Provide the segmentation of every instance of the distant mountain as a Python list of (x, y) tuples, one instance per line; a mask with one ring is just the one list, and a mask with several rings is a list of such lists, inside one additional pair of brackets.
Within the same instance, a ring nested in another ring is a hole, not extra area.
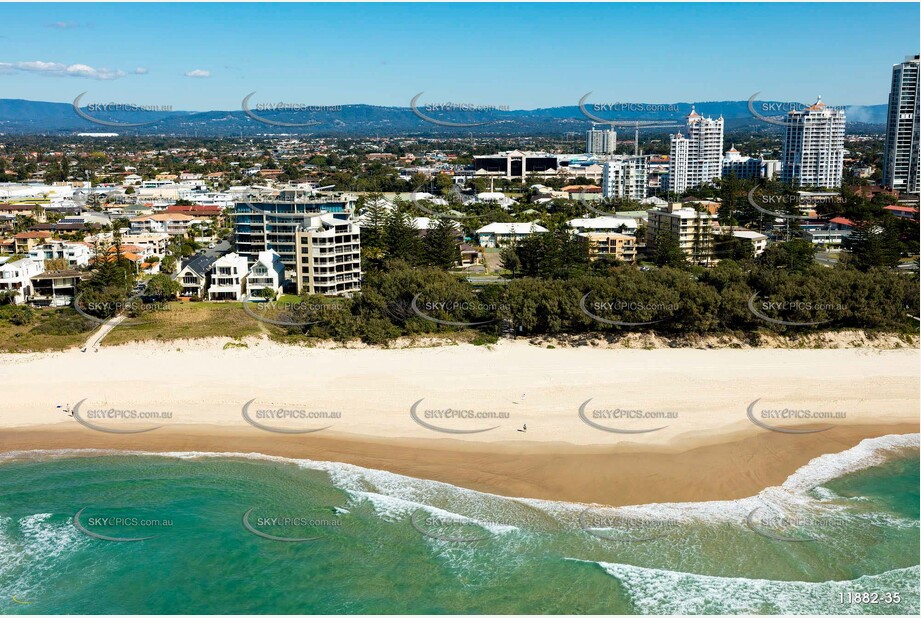
[[(435, 111), (420, 102), (415, 111), (409, 107), (383, 107), (359, 104), (342, 106), (331, 110), (304, 109), (291, 111), (265, 110), (254, 104), (246, 110), (195, 112), (100, 111), (91, 107), (81, 107), (80, 111), (98, 122), (81, 117), (70, 103), (39, 102), (16, 99), (0, 99), (0, 133), (12, 135), (68, 135), (80, 132), (94, 133), (109, 132), (125, 135), (166, 135), (212, 137), (271, 135), (353, 136), (376, 135), (460, 136), (474, 134), (480, 136), (555, 135), (585, 131), (593, 123), (577, 105), (529, 110), (494, 111)], [(635, 104), (611, 110), (587, 102), (584, 107), (591, 114), (607, 120), (677, 122), (681, 124), (691, 108), (690, 102), (662, 105)], [(696, 111), (705, 116), (724, 116), (727, 130), (750, 130), (754, 132), (776, 132), (780, 128), (754, 118), (748, 108), (748, 100), (694, 103)], [(866, 106), (847, 106), (848, 132), (877, 131), (886, 123), (887, 104)], [(772, 109), (783, 109), (783, 102), (759, 102), (759, 106), (766, 104)], [(674, 132), (675, 128), (661, 127), (646, 130), (659, 133)], [(633, 134), (633, 128), (617, 127), (625, 137)], [(422, 119), (421, 114), (446, 124), (438, 124)]]

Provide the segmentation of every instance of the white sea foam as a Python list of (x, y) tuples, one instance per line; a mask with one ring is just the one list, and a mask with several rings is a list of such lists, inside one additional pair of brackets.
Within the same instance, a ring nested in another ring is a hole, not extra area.
[(365, 468), (350, 464), (287, 458), (256, 453), (226, 452), (156, 452), (79, 449), (11, 452), (0, 456), (0, 460), (7, 459), (105, 455), (129, 455), (156, 456), (182, 459), (239, 458), (297, 465), (303, 468), (326, 472), (333, 485), (355, 497), (370, 500), (383, 518), (399, 518), (417, 509), (437, 508), (448, 514), (482, 522), (514, 527), (554, 524), (573, 530), (580, 526), (578, 516), (590, 505), (596, 512), (614, 516), (683, 522), (737, 523), (758, 508), (767, 509), (776, 516), (794, 515), (809, 511), (816, 515), (828, 515), (846, 508), (832, 493), (822, 494), (821, 484), (850, 473), (878, 465), (893, 456), (919, 446), (920, 434), (893, 434), (864, 440), (846, 451), (816, 457), (791, 475), (782, 485), (766, 488), (754, 496), (734, 500), (695, 502), (655, 503), (618, 507), (524, 498), (511, 498), (454, 486), (443, 482), (415, 478), (376, 469)]
[[(635, 609), (643, 614), (863, 614), (872, 609), (870, 605), (847, 602), (847, 594), (862, 592), (881, 594), (888, 592), (900, 592), (899, 604), (889, 604), (887, 613), (917, 615), (919, 611), (918, 578), (921, 573), (918, 566), (892, 570), (847, 581), (806, 582), (709, 576), (611, 563), (596, 562), (604, 571), (621, 582)], [(876, 605), (881, 610), (888, 605)]]

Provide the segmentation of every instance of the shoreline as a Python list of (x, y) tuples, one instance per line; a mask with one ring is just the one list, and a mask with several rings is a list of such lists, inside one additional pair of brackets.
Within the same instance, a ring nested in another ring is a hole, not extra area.
[[(746, 498), (772, 486), (778, 486), (815, 457), (846, 451), (867, 438), (919, 433), (919, 425), (906, 423), (893, 425), (845, 425), (828, 432), (791, 436), (771, 431), (684, 450), (667, 446), (637, 450), (597, 446), (477, 443), (448, 440), (438, 445), (419, 440), (366, 440), (337, 436), (296, 436), (274, 437), (232, 428), (200, 426), (127, 436), (112, 436), (60, 425), (6, 430), (0, 436), (0, 453), (74, 450), (73, 457), (152, 453), (250, 453), (294, 459), (350, 464), (507, 497), (619, 506), (659, 503), (718, 501)], [(80, 453), (81, 449), (109, 451), (105, 453)]]
[[(0, 402), (0, 452), (91, 448), (153, 452), (254, 452), (291, 458), (348, 463), (506, 496), (613, 505), (722, 500), (749, 496), (780, 482), (816, 456), (847, 450), (868, 437), (919, 432), (919, 352), (915, 349), (671, 349), (539, 348), (525, 342), (391, 350), (298, 348), (261, 340), (250, 341), (250, 348), (224, 348), (221, 340), (104, 346), (98, 353), (60, 352), (25, 356), (0, 354), (0, 377), (6, 386)], [(94, 418), (92, 430), (61, 410), (82, 401), (81, 420), (103, 411), (169, 412), (169, 418), (153, 420)], [(277, 419), (258, 415), (280, 411), (322, 416)], [(827, 415), (790, 418), (764, 415), (791, 410)], [(104, 430), (153, 429), (144, 433), (114, 434)], [(436, 416), (448, 410), (488, 416)]]

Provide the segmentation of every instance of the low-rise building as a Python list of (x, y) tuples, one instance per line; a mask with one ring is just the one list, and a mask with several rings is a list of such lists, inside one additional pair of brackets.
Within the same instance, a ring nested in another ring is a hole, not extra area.
[(636, 261), (637, 251), (636, 238), (630, 235), (613, 232), (582, 232), (576, 236), (588, 244), (589, 259), (593, 261), (606, 258), (614, 258), (619, 261), (632, 263)]
[(186, 214), (180, 213), (165, 213), (160, 213), (136, 217), (130, 220), (131, 233), (165, 233), (172, 236), (179, 235), (186, 235), (193, 227), (201, 224), (202, 220)]
[(29, 303), (38, 306), (60, 307), (65, 306), (70, 306), (75, 299), (80, 281), (89, 277), (90, 273), (67, 269), (66, 270), (46, 271), (32, 277), (32, 292), (28, 299)]
[(516, 242), (534, 234), (543, 233), (547, 233), (547, 229), (535, 223), (504, 223), (494, 222), (476, 230), (479, 244), (484, 247), (489, 248), (495, 248), (504, 246)]
[(266, 298), (264, 290), (271, 290), (275, 296), (281, 293), (285, 278), (285, 272), (284, 265), (279, 254), (273, 250), (269, 249), (259, 253), (255, 262), (250, 268), (246, 280), (247, 298), (252, 299)]
[(220, 257), (210, 267), (210, 283), (208, 287), (208, 300), (233, 300), (238, 301), (243, 299), (246, 277), (249, 271), (246, 257), (234, 253), (229, 253)]
[(217, 259), (202, 253), (191, 258), (182, 265), (178, 272), (173, 278), (180, 283), (181, 287), (179, 295), (183, 297), (202, 298), (205, 296), (210, 276), (210, 267)]
[(0, 264), (0, 294), (11, 294), (12, 304), (23, 304), (33, 293), (32, 278), (43, 272), (43, 265), (39, 262), (35, 261), (30, 258), (11, 258)]
[(620, 233), (635, 231), (638, 226), (637, 219), (626, 217), (599, 216), (592, 218), (579, 218), (568, 221), (568, 225), (573, 228), (576, 232), (622, 232)]
[(56, 240), (52, 240), (41, 245), (37, 245), (29, 251), (30, 258), (36, 261), (43, 263), (48, 260), (64, 260), (69, 268), (81, 268), (89, 265), (92, 257), (92, 252), (90, 248), (86, 243), (78, 242), (71, 242)]
[(750, 244), (752, 247), (754, 257), (760, 256), (764, 251), (767, 245), (767, 236), (758, 232), (750, 230), (732, 230), (732, 236)]

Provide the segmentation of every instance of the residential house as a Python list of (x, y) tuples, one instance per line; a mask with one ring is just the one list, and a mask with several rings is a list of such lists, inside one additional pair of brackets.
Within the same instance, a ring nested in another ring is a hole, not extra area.
[(92, 253), (90, 246), (82, 242), (69, 242), (57, 240), (51, 240), (43, 244), (37, 245), (29, 251), (29, 255), (33, 260), (44, 263), (47, 260), (65, 260), (69, 268), (79, 268), (87, 266), (91, 262)]
[(252, 299), (264, 298), (263, 290), (270, 289), (276, 296), (280, 294), (285, 280), (285, 269), (280, 255), (272, 249), (268, 249), (259, 253), (255, 262), (250, 268), (246, 279), (247, 285), (247, 298)]
[(165, 212), (132, 218), (130, 221), (130, 228), (132, 233), (165, 233), (172, 236), (179, 235), (186, 235), (192, 228), (201, 224), (202, 220), (186, 214), (180, 213), (165, 213)]
[(210, 272), (211, 276), (208, 288), (208, 300), (233, 300), (238, 301), (243, 299), (245, 282), (248, 271), (247, 258), (236, 253), (229, 253), (220, 257), (211, 265)]
[(52, 237), (52, 233), (45, 231), (28, 231), (17, 234), (13, 237), (14, 241), (14, 253), (19, 254), (27, 254), (36, 246), (43, 243)]
[(6, 259), (0, 266), (0, 294), (12, 292), (12, 304), (22, 304), (33, 294), (32, 278), (44, 271), (41, 263), (25, 257)]
[(89, 277), (90, 273), (68, 269), (63, 270), (46, 271), (32, 277), (32, 293), (28, 300), (31, 305), (55, 307), (70, 306), (76, 296), (78, 286), (80, 281)]
[(537, 233), (547, 233), (547, 229), (535, 223), (505, 223), (493, 222), (475, 231), (479, 244), (484, 247), (489, 248), (495, 248), (504, 246), (515, 242)]
[(191, 258), (182, 265), (178, 272), (173, 278), (180, 283), (181, 287), (179, 294), (182, 297), (191, 297), (204, 298), (210, 276), (210, 268), (217, 258), (209, 256), (205, 254), (199, 254)]

